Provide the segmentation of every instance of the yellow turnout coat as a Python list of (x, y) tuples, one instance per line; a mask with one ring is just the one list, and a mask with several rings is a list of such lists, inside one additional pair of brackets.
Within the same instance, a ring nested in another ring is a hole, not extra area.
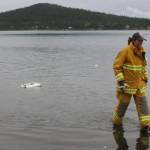
[(140, 90), (141, 93), (145, 93), (146, 89), (146, 85), (145, 83), (148, 79), (148, 77), (146, 69), (146, 62), (144, 48), (141, 46), (139, 49), (134, 46), (132, 42), (130, 44), (121, 49), (116, 57), (113, 65), (113, 69), (116, 77), (117, 82), (117, 86), (116, 87), (119, 92), (121, 87), (118, 83), (119, 81), (123, 80), (130, 86), (125, 88), (125, 93), (132, 95), (136, 94), (137, 90)]

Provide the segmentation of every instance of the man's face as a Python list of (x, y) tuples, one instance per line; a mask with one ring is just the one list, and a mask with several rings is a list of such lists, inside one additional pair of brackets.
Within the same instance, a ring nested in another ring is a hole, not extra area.
[(134, 45), (138, 48), (143, 44), (143, 39), (139, 39), (139, 40), (134, 41)]

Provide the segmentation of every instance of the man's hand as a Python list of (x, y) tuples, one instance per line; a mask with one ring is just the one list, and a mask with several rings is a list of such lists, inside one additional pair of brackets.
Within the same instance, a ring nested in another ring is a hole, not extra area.
[(125, 84), (125, 80), (123, 80), (119, 81), (119, 83), (121, 92), (124, 92), (126, 87), (130, 87), (129, 86), (126, 82)]

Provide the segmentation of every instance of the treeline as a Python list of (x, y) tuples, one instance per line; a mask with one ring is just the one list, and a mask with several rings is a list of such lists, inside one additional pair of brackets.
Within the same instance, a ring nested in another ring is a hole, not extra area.
[(137, 29), (150, 29), (150, 21), (149, 19), (139, 18), (135, 18), (124, 16), (119, 16), (108, 14), (90, 11), (81, 9), (77, 9), (62, 7), (62, 6), (45, 3), (39, 3), (28, 7), (0, 13), (0, 30), (27, 30), (36, 29), (43, 30), (47, 29), (52, 30), (67, 30), (65, 29), (74, 30), (100, 30), (98, 29), (104, 30), (108, 30)]

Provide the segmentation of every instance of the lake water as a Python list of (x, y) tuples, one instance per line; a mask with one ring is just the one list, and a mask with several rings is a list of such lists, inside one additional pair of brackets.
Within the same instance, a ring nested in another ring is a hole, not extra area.
[[(115, 97), (115, 77), (112, 69), (112, 65), (115, 57), (120, 48), (127, 44), (128, 37), (137, 31), (0, 31), (0, 38), (0, 98), (0, 149), (3, 150), (101, 150), (105, 149), (109, 150), (113, 150), (117, 149), (117, 136), (122, 147), (128, 146), (130, 150), (137, 149), (146, 150), (149, 146), (149, 137), (141, 136), (135, 105), (132, 101), (127, 111), (124, 124), (124, 132), (115, 132), (112, 127), (111, 119), (115, 105), (117, 101)], [(143, 44), (147, 53), (148, 60), (150, 60), (150, 52), (149, 48), (150, 42), (150, 31), (141, 31), (147, 39)], [(20, 87), (20, 85), (31, 81), (40, 82), (42, 87), (31, 88), (25, 89)], [(150, 88), (148, 85), (147, 93), (148, 101), (150, 98)], [(150, 66), (148, 62), (147, 68), (150, 75)], [(122, 148), (120, 150), (126, 149)]]

